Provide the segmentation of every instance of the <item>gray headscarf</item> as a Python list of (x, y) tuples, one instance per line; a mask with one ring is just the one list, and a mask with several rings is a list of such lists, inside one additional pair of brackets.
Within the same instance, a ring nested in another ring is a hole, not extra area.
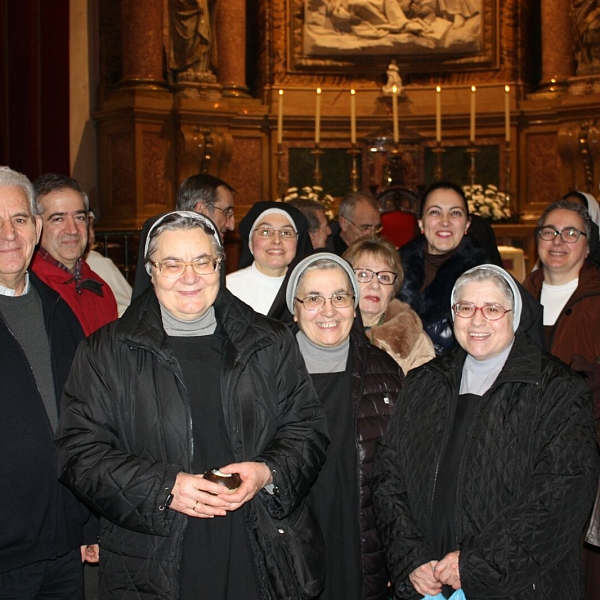
[(353, 270), (349, 263), (340, 257), (334, 254), (326, 252), (319, 252), (305, 258), (296, 265), (289, 278), (286, 293), (286, 304), (291, 314), (294, 314), (294, 299), (296, 295), (299, 280), (304, 271), (314, 263), (320, 260), (328, 259), (336, 263), (347, 273), (353, 289), (354, 297), (354, 307), (358, 307), (359, 297), (359, 292), (358, 283)]

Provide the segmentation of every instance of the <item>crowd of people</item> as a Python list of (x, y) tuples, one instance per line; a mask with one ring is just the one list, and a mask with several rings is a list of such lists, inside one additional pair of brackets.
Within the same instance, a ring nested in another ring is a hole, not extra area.
[[(384, 204), (402, 218), (392, 218), (369, 194), (351, 193), (340, 201), (338, 223), (330, 223), (318, 202), (257, 202), (239, 224), (242, 250), (237, 271), (225, 274), (223, 234), (235, 228), (235, 191), (223, 180), (203, 174), (187, 178), (180, 187), (175, 210), (149, 219), (143, 227), (133, 293), (107, 258), (93, 255), (93, 219), (87, 195), (72, 177), (48, 173), (33, 182), (7, 167), (0, 167), (0, 449), (5, 450), (0, 472), (6, 490), (0, 502), (0, 599), (84, 599), (83, 562), (96, 563), (99, 599), (246, 600), (372, 600), (449, 598), (458, 590), (469, 600), (600, 599), (600, 453), (600, 268), (598, 261), (600, 208), (593, 197), (573, 190), (546, 208), (535, 229), (539, 263), (522, 284), (501, 266), (491, 227), (472, 218), (462, 189), (451, 182), (435, 182), (417, 199), (407, 190), (412, 207)], [(384, 237), (383, 224), (406, 223), (406, 235)]]

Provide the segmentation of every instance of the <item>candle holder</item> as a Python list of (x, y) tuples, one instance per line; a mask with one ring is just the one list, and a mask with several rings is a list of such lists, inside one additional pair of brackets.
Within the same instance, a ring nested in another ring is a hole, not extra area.
[(283, 146), (282, 143), (277, 143), (277, 151), (274, 153), (277, 157), (277, 171), (278, 193), (278, 197), (283, 198), (287, 189), (287, 184), (284, 176), (283, 167), (283, 158), (285, 154), (283, 150)]
[(505, 155), (504, 176), (504, 188), (506, 199), (506, 203), (508, 209), (510, 207), (511, 193), (511, 156), (512, 150), (510, 141), (507, 141), (505, 145), (504, 151)]
[(436, 157), (436, 166), (434, 170), (434, 180), (438, 181), (442, 180), (443, 176), (442, 159), (443, 154), (447, 151), (441, 147), (441, 142), (437, 141), (435, 146), (432, 150)]
[(350, 173), (351, 185), (351, 189), (354, 193), (359, 191), (359, 178), (358, 161), (358, 157), (361, 153), (361, 150), (357, 147), (355, 143), (352, 143), (350, 148), (348, 152), (352, 159), (352, 165)]
[(465, 150), (470, 156), (470, 164), (468, 172), (469, 181), (471, 186), (475, 185), (477, 175), (476, 172), (476, 157), (479, 151), (472, 140), (469, 147)]
[(315, 143), (315, 148), (310, 152), (315, 158), (315, 165), (313, 173), (314, 185), (319, 186), (321, 185), (322, 174), (320, 168), (320, 158), (324, 153), (320, 147), (318, 143)]

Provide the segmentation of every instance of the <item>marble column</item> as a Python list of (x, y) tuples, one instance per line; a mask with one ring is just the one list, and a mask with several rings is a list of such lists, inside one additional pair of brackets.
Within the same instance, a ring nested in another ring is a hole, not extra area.
[(542, 86), (546, 91), (555, 92), (565, 89), (567, 79), (574, 75), (573, 41), (571, 28), (570, 3), (566, 0), (542, 0), (541, 5), (542, 60)]
[(219, 0), (217, 5), (216, 24), (216, 29), (218, 56), (218, 80), (222, 87), (222, 96), (235, 97), (249, 97), (249, 91), (246, 85), (246, 0)]
[(150, 87), (165, 86), (163, 75), (163, 40), (162, 36), (163, 26), (162, 22), (163, 10), (162, 0), (122, 0), (122, 72), (121, 86), (129, 86), (133, 85)]

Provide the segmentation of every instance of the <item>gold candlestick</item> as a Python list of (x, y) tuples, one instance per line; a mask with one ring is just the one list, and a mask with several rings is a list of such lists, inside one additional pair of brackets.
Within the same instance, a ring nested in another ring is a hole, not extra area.
[(322, 177), (322, 174), (320, 168), (320, 158), (324, 153), (320, 147), (318, 143), (315, 143), (315, 148), (310, 152), (315, 158), (315, 165), (313, 173), (314, 185), (320, 186)]
[(352, 143), (350, 148), (348, 152), (352, 158), (352, 165), (350, 173), (351, 185), (351, 189), (354, 193), (359, 191), (359, 178), (358, 161), (358, 157), (361, 153), (361, 149), (357, 148), (355, 143)]
[(434, 180), (439, 181), (443, 179), (442, 157), (443, 153), (445, 153), (445, 149), (441, 147), (441, 143), (438, 141), (435, 146), (432, 150), (436, 157), (436, 166), (434, 170)]
[(507, 207), (510, 207), (511, 187), (511, 154), (512, 150), (510, 141), (507, 141), (505, 145), (504, 151), (505, 155), (504, 182), (504, 189), (506, 197), (506, 203)]
[(471, 187), (475, 185), (476, 177), (477, 177), (476, 172), (476, 156), (479, 152), (479, 150), (472, 141), (466, 151), (470, 156), (470, 165), (468, 173), (469, 178)]
[(277, 143), (277, 151), (274, 153), (277, 157), (277, 171), (278, 191), (279, 197), (283, 199), (283, 198), (287, 189), (287, 183), (286, 183), (283, 171), (283, 158), (285, 154), (283, 150), (283, 146), (282, 143)]

